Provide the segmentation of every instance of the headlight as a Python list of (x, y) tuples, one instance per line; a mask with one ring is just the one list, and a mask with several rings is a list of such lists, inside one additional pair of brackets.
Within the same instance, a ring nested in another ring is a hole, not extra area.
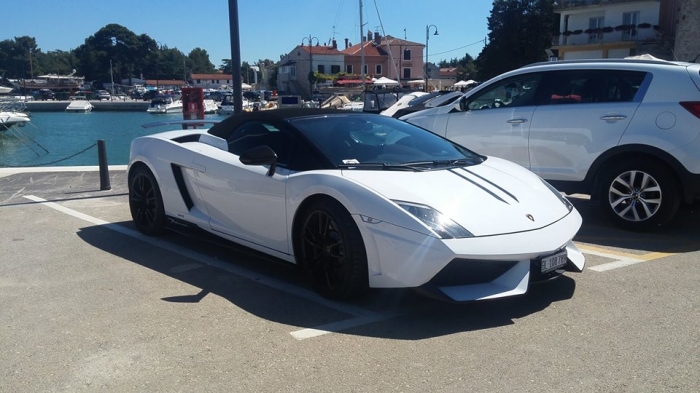
[(440, 238), (445, 239), (462, 238), (473, 237), (473, 234), (459, 225), (443, 214), (428, 206), (402, 201), (393, 201), (398, 205), (412, 215), (420, 220), (439, 236)]
[(574, 207), (568, 199), (562, 195), (559, 191), (546, 181), (545, 180), (540, 178), (541, 181), (550, 189), (567, 208), (570, 211), (572, 211)]

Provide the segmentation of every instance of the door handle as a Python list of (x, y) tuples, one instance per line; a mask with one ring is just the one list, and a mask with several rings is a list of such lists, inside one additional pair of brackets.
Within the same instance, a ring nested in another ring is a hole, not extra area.
[(617, 121), (626, 119), (626, 116), (622, 115), (605, 115), (607, 116), (603, 116), (599, 119), (606, 121)]
[(524, 123), (528, 120), (520, 118), (518, 119), (513, 119), (507, 120), (507, 123), (513, 124), (517, 124)]

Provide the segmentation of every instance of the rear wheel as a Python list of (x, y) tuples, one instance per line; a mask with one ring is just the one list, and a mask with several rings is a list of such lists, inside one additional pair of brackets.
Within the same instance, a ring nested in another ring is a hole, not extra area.
[(336, 299), (346, 299), (360, 296), (368, 290), (368, 273), (366, 252), (359, 230), (347, 211), (337, 202), (329, 200), (323, 200), (315, 203), (307, 209), (301, 223), (301, 232), (298, 238), (299, 261), (315, 289), (324, 296)]
[(130, 177), (129, 188), (129, 205), (133, 221), (138, 230), (147, 235), (155, 236), (162, 233), (164, 229), (165, 217), (163, 202), (161, 194), (156, 180), (154, 176), (148, 168), (142, 166), (133, 169), (133, 172)]
[(665, 224), (673, 218), (677, 211), (680, 203), (678, 183), (672, 173), (658, 164), (645, 162), (635, 162), (628, 160), (615, 165), (606, 172), (601, 181), (600, 196), (609, 215), (616, 224), (624, 228), (634, 230), (647, 230)]

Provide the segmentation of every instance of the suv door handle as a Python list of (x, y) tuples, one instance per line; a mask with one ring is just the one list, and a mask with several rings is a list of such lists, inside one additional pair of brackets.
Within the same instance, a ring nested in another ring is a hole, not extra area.
[(626, 116), (622, 115), (605, 115), (607, 116), (603, 116), (599, 119), (606, 121), (617, 121), (626, 119)]
[(507, 123), (515, 124), (524, 123), (528, 120), (524, 119), (520, 118), (521, 119), (513, 119), (507, 120)]

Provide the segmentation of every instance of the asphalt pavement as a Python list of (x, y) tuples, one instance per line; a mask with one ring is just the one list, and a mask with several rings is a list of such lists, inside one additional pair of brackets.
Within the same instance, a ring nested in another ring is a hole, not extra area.
[(700, 212), (687, 208), (669, 227), (649, 233), (624, 232), (612, 226), (584, 195), (570, 198), (585, 219), (576, 241), (587, 257), (586, 271), (532, 287), (526, 296), (472, 304), (448, 304), (423, 297), (410, 290), (377, 290), (359, 301), (344, 303), (331, 302), (313, 293), (294, 267), (212, 239), (172, 233), (156, 238), (141, 235), (130, 222), (125, 167), (109, 167), (110, 190), (102, 190), (97, 167), (0, 169), (0, 348), (0, 392), (70, 391), (345, 392), (700, 392)]

